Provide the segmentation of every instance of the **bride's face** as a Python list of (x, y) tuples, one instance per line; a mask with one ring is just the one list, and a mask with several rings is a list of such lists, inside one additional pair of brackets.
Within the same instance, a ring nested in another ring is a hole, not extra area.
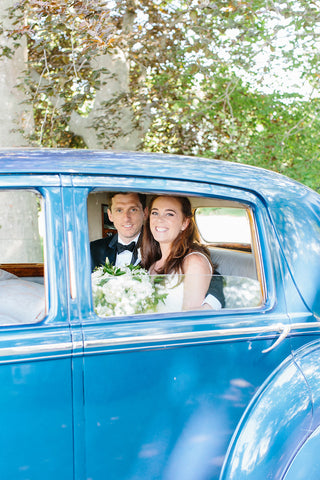
[(178, 236), (180, 232), (184, 230), (188, 225), (189, 219), (185, 218), (183, 214), (180, 202), (175, 197), (157, 197), (153, 203), (150, 212), (150, 226), (151, 232), (156, 241), (157, 241), (161, 244), (172, 244)]

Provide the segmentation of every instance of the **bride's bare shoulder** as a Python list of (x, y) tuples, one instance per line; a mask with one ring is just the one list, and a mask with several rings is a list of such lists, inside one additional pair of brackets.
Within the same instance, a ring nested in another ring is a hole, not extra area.
[(194, 251), (195, 252), (190, 252), (185, 258), (183, 264), (185, 274), (191, 270), (195, 272), (196, 273), (200, 273), (211, 274), (212, 272), (212, 268), (210, 263), (208, 259), (203, 253)]

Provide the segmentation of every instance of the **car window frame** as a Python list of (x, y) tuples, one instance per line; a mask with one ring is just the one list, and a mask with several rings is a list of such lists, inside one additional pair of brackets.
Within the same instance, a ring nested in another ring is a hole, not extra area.
[[(170, 314), (171, 317), (178, 318), (182, 316), (184, 318), (197, 316), (208, 317), (231, 317), (235, 315), (245, 316), (254, 312), (259, 314), (267, 312), (276, 307), (276, 301), (274, 277), (270, 251), (270, 242), (268, 236), (264, 237), (266, 230), (272, 228), (271, 224), (265, 225), (268, 215), (264, 205), (260, 198), (252, 192), (237, 188), (202, 182), (172, 180), (150, 177), (143, 178), (139, 177), (124, 177), (116, 175), (110, 175), (96, 176), (91, 175), (87, 176), (74, 176), (72, 182), (75, 188), (80, 192), (80, 186), (85, 199), (90, 192), (99, 191), (125, 191), (140, 192), (148, 194), (174, 193), (202, 197), (215, 197), (238, 202), (247, 205), (252, 213), (252, 224), (254, 247), (258, 269), (265, 295), (265, 302), (259, 307), (235, 310), (224, 309), (218, 312), (196, 311)], [(97, 322), (99, 318), (93, 313), (92, 297), (87, 307), (83, 303), (81, 309), (87, 322)], [(159, 314), (146, 314), (130, 317), (129, 321), (156, 321)], [(87, 230), (83, 248), (86, 252), (87, 274), (90, 266), (89, 240), (89, 234)], [(83, 219), (85, 215), (87, 226), (88, 220), (84, 198), (80, 195), (77, 201), (77, 205), (82, 202), (81, 208)], [(108, 322), (125, 322), (127, 317), (105, 317)], [(87, 279), (81, 283), (91, 292), (91, 287)], [(263, 246), (259, 245), (261, 238)], [(262, 247), (264, 252), (261, 256)]]
[[(43, 267), (40, 263), (36, 269), (43, 268), (44, 276), (44, 284), (46, 311), (44, 318), (39, 321), (34, 323), (6, 324), (0, 326), (0, 331), (11, 330), (27, 330), (40, 329), (47, 325), (55, 327), (64, 327), (70, 323), (68, 304), (68, 295), (66, 290), (65, 259), (66, 255), (65, 253), (63, 236), (64, 228), (62, 209), (63, 211), (60, 175), (50, 174), (41, 175), (37, 174), (0, 174), (0, 187), (1, 191), (22, 190), (33, 192), (41, 196), (43, 204), (45, 229), (43, 241), (44, 260)], [(57, 265), (62, 265), (61, 271), (57, 272)], [(59, 222), (56, 221), (58, 216)]]

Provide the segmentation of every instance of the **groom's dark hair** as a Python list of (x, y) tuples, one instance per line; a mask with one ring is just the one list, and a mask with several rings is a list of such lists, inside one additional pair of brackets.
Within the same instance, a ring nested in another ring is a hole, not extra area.
[(109, 208), (111, 208), (112, 202), (113, 197), (120, 194), (122, 195), (135, 194), (137, 195), (141, 204), (143, 208), (143, 211), (146, 207), (146, 195), (138, 192), (130, 192), (126, 191), (124, 192), (120, 191), (116, 191), (114, 192), (110, 192), (109, 195), (109, 201), (110, 205)]

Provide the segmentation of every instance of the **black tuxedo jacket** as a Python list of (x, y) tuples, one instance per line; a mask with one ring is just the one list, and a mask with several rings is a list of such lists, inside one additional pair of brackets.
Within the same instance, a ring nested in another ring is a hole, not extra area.
[(91, 267), (92, 271), (97, 267), (105, 264), (107, 257), (111, 265), (115, 265), (116, 255), (116, 246), (118, 239), (118, 234), (114, 235), (110, 234), (107, 237), (90, 242), (91, 263)]
[(207, 294), (210, 294), (217, 298), (220, 302), (223, 309), (225, 306), (225, 298), (223, 290), (223, 276), (217, 271), (215, 271), (213, 276), (212, 276), (211, 280)]
[[(107, 257), (111, 265), (114, 265), (116, 260), (116, 247), (118, 240), (118, 234), (109, 234), (107, 237), (90, 242), (91, 263), (91, 267), (92, 271), (97, 267), (105, 264)], [(134, 265), (138, 257), (138, 249), (140, 245), (139, 241), (141, 237), (141, 234), (137, 243), (136, 248), (133, 252), (132, 258), (132, 262)]]

